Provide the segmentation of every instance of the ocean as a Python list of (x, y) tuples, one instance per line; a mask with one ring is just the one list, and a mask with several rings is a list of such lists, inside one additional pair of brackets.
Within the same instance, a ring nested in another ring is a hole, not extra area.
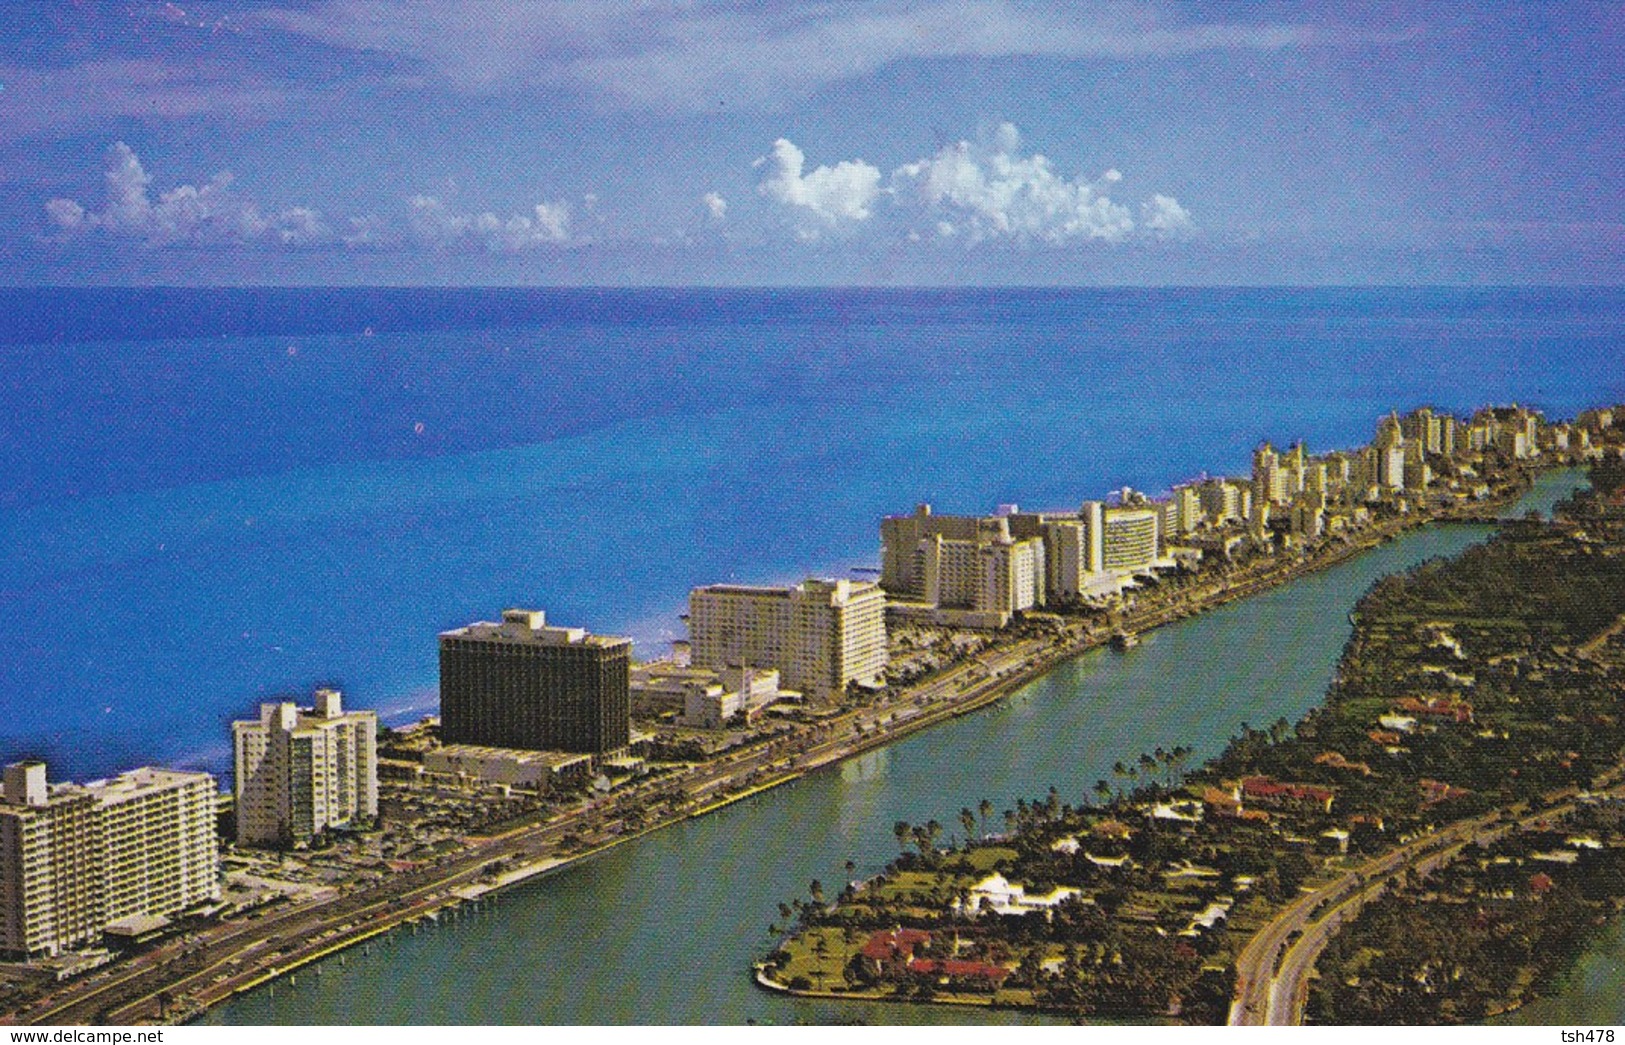
[(1125, 485), (1155, 493), (1202, 473), (1242, 473), (1258, 440), (1305, 440), (1312, 452), (1367, 442), (1380, 413), (1426, 404), (1463, 413), (1488, 401), (1531, 404), (1556, 417), (1625, 397), (1625, 291), (1615, 289), (631, 290), (393, 289), (310, 290), (0, 290), (0, 732), (0, 759), (46, 757), (53, 779), (83, 779), (153, 762), (230, 772), (228, 721), (251, 715), (258, 701), (329, 683), (396, 722), (435, 711), (436, 633), (518, 604), (546, 609), (552, 621), (634, 636), (639, 657), (655, 656), (676, 636), (688, 588), (717, 581), (774, 582), (875, 564), (880, 516), (927, 500), (943, 511), (985, 511), (997, 503), (1065, 507)]

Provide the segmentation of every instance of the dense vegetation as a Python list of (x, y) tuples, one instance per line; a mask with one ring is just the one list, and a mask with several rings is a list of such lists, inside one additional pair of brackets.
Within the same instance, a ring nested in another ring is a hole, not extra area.
[[(898, 824), (899, 859), (882, 879), (845, 891), (837, 903), (788, 904), (782, 913), (802, 931), (770, 961), (770, 974), (823, 990), (926, 998), (946, 994), (1083, 1014), (1172, 1015), (1189, 1022), (1222, 1022), (1228, 1008), (1235, 956), (1253, 932), (1305, 884), (1344, 874), (1368, 855), (1453, 820), (1545, 802), (1588, 786), (1625, 757), (1625, 644), (1614, 626), (1625, 617), (1625, 525), (1607, 497), (1582, 498), (1565, 522), (1519, 521), (1457, 559), (1433, 561), (1376, 585), (1358, 605), (1355, 630), (1326, 703), (1299, 722), (1243, 729), (1220, 756), (1182, 780), (1180, 751), (1148, 753), (1122, 765), (1074, 808), (1052, 792), (1003, 814), (1004, 837), (984, 841), (990, 809), (962, 811), (967, 843), (946, 852), (937, 846), (942, 826)], [(1503, 908), (1458, 901), (1465, 883), (1446, 890), (1415, 881), (1375, 906), (1327, 955), (1313, 1013), (1324, 1020), (1433, 1022), (1475, 1018), (1540, 986), (1625, 890), (1618, 823), (1597, 821), (1598, 846), (1544, 876), (1531, 899), (1528, 869)], [(1513, 833), (1504, 852), (1471, 853), (1448, 874), (1488, 876), (1473, 888), (1503, 892), (1506, 863), (1563, 843), (1579, 826), (1566, 825), (1554, 840)], [(888, 949), (884, 933), (903, 925), (931, 934), (911, 950)], [(991, 907), (1010, 884), (1049, 903)], [(1423, 922), (1448, 944), (1430, 944)]]

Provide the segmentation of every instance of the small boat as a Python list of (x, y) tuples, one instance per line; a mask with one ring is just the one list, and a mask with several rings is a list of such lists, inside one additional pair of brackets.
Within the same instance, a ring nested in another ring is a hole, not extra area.
[(1120, 630), (1113, 634), (1110, 643), (1113, 649), (1120, 652), (1125, 651), (1139, 645), (1140, 641), (1136, 635), (1125, 630)]

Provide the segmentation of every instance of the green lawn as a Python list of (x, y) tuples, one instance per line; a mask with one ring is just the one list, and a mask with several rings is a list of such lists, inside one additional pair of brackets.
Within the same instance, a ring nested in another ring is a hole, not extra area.
[(898, 872), (887, 877), (869, 890), (869, 895), (877, 900), (904, 903), (927, 900), (936, 890), (951, 898), (959, 889), (968, 889), (974, 882), (970, 877), (938, 872), (909, 870)]
[(802, 976), (816, 989), (837, 989), (845, 986), (844, 970), (850, 958), (867, 939), (868, 933), (856, 933), (850, 943), (841, 928), (821, 927), (811, 929), (791, 939), (784, 947), (791, 957), (777, 976), (781, 982), (789, 983)]
[(1015, 849), (1005, 846), (992, 845), (974, 848), (969, 853), (961, 853), (948, 862), (956, 870), (963, 868), (980, 875), (991, 873), (1000, 862), (1014, 862), (1019, 854)]

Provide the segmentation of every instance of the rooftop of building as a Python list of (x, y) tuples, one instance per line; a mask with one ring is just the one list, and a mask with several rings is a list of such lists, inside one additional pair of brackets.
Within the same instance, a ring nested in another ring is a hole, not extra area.
[(486, 642), (546, 646), (576, 646), (605, 649), (632, 645), (632, 638), (592, 634), (581, 628), (547, 626), (543, 610), (509, 609), (504, 611), (501, 622), (481, 621), (440, 633), (440, 639), (471, 639)]
[(140, 767), (107, 779), (92, 781), (78, 786), (104, 804), (121, 803), (178, 787), (205, 784), (213, 792), (215, 783), (214, 777), (208, 773), (176, 770), (158, 767)]
[(43, 802), (31, 801), (7, 794), (5, 786), (0, 783), (0, 809), (37, 808), (88, 796), (104, 803), (120, 802), (170, 788), (204, 782), (212, 789), (215, 777), (207, 773), (177, 770), (150, 766), (133, 769), (113, 777), (81, 783), (67, 782), (44, 783), (45, 767), (43, 762), (16, 763), (7, 769), (27, 767), (37, 774), (32, 781), (16, 780), (21, 786), (30, 783), (41, 785)]
[(725, 583), (702, 586), (692, 590), (696, 593), (735, 594), (774, 598), (789, 598), (796, 590), (806, 594), (827, 594), (840, 598), (863, 594), (872, 591), (880, 591), (880, 585), (874, 581), (810, 577), (796, 584), (779, 586)]
[(280, 721), (285, 730), (318, 729), (324, 726), (366, 720), (375, 721), (378, 713), (370, 709), (344, 709), (340, 691), (324, 687), (316, 690), (312, 707), (302, 707), (293, 699), (260, 703), (258, 719), (232, 721), (233, 729), (262, 727)]

